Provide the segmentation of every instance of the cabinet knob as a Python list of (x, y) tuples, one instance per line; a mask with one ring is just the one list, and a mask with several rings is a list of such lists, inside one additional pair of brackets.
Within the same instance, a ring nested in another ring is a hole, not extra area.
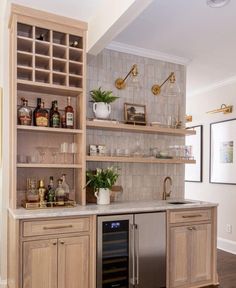
[(188, 227), (187, 229), (191, 231), (193, 230), (193, 227)]
[(62, 244), (66, 243), (62, 240), (59, 242)]
[(57, 245), (57, 242), (55, 241), (51, 244), (56, 245)]

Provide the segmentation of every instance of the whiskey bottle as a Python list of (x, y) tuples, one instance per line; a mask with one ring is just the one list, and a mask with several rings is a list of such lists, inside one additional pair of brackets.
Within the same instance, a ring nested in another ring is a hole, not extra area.
[(74, 111), (72, 106), (71, 105), (71, 97), (67, 97), (67, 106), (65, 108), (65, 116), (66, 128), (74, 128)]
[(65, 191), (62, 186), (62, 180), (60, 179), (58, 179), (58, 187), (57, 187), (55, 192), (57, 205), (64, 205), (65, 197)]
[(58, 111), (58, 105), (56, 100), (52, 102), (52, 107), (50, 111), (50, 127), (56, 128), (60, 128), (61, 119), (60, 117), (60, 113)]
[(44, 127), (48, 127), (49, 121), (49, 115), (48, 110), (44, 108), (44, 102), (41, 102), (40, 108), (37, 111), (35, 116), (36, 118), (36, 126)]
[(18, 124), (23, 125), (31, 125), (32, 119), (32, 111), (28, 106), (28, 100), (24, 99), (26, 98), (21, 98), (22, 104), (19, 108), (18, 111)]
[(39, 197), (38, 190), (36, 186), (36, 179), (31, 178), (27, 178), (27, 187), (26, 198), (27, 202), (37, 202), (39, 201)]
[(41, 101), (42, 103), (41, 98), (37, 98), (37, 105), (33, 112), (33, 125), (36, 126), (36, 114), (39, 109), (40, 109), (41, 103)]
[(66, 181), (66, 174), (62, 174), (61, 181), (62, 179), (62, 188), (64, 189), (65, 193), (65, 200), (69, 200), (69, 186)]

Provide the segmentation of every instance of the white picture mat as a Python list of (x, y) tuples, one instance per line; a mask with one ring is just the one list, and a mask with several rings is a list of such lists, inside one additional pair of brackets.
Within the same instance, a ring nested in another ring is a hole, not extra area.
[(192, 147), (192, 154), (194, 158), (195, 161), (196, 159), (196, 164), (186, 164), (185, 167), (185, 181), (201, 182), (202, 180), (202, 159), (201, 152), (202, 154), (201, 148), (202, 150), (202, 125), (199, 125), (192, 128), (196, 131), (196, 135), (190, 135), (186, 137), (186, 145), (191, 145)]
[[(236, 120), (229, 120), (231, 121), (226, 121), (218, 123), (211, 124), (211, 150), (210, 154), (211, 159), (210, 174), (210, 182), (217, 183), (236, 184), (236, 160), (235, 162), (236, 152), (235, 150), (236, 146), (236, 135), (235, 131), (236, 125)], [(233, 159), (232, 163), (222, 163), (220, 156), (220, 150), (222, 146), (222, 143), (228, 142), (233, 141)]]

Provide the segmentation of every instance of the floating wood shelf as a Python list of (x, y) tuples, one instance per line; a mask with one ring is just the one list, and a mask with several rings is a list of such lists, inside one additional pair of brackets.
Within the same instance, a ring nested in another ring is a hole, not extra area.
[(163, 159), (151, 157), (125, 157), (107, 156), (87, 156), (86, 159), (87, 162), (115, 162), (134, 163), (144, 163), (171, 164), (195, 164), (196, 162), (195, 160), (179, 159)]
[(82, 168), (82, 165), (78, 164), (55, 164), (33, 163), (18, 163), (17, 166), (19, 168), (57, 168), (55, 169), (68, 168), (68, 169), (70, 168), (74, 169), (75, 168), (79, 169)]
[(82, 134), (83, 132), (83, 131), (79, 129), (75, 129), (59, 128), (45, 127), (29, 126), (21, 125), (17, 125), (17, 129), (19, 130), (26, 131), (45, 132), (54, 133), (58, 133), (75, 134)]
[(181, 129), (176, 129), (163, 127), (155, 126), (148, 126), (134, 125), (119, 123), (115, 123), (95, 121), (88, 121), (87, 119), (87, 128), (94, 129), (98, 129), (116, 131), (130, 132), (143, 133), (155, 134), (172, 135), (181, 136), (194, 135), (197, 133), (193, 130)]

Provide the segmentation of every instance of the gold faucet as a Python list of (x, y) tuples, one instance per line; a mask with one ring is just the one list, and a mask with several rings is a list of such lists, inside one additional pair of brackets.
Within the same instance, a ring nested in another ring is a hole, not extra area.
[(167, 197), (170, 197), (171, 191), (171, 189), (168, 193), (166, 190), (166, 186), (168, 179), (170, 183), (170, 185), (172, 185), (172, 181), (171, 177), (167, 176), (164, 180), (163, 185), (163, 193), (162, 200), (166, 200)]

